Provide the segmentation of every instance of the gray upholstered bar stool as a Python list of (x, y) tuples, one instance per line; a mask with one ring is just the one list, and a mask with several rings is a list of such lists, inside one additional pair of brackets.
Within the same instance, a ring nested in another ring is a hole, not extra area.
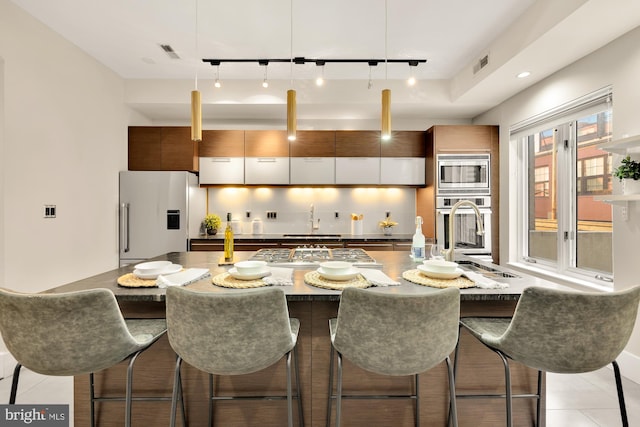
[[(183, 287), (169, 287), (166, 296), (167, 321), (169, 342), (178, 356), (175, 369), (176, 381), (180, 375), (182, 360), (202, 371), (209, 373), (209, 427), (213, 420), (213, 403), (217, 400), (246, 399), (287, 399), (288, 426), (293, 427), (293, 398), (298, 400), (299, 426), (304, 425), (300, 388), (297, 349), (297, 338), (300, 325), (299, 319), (290, 319), (284, 290), (277, 288), (265, 288), (233, 291), (228, 293), (215, 293), (196, 291)], [(286, 357), (287, 396), (225, 396), (215, 395), (214, 375), (240, 375), (252, 373), (267, 368), (280, 360)], [(292, 351), (294, 355), (296, 394), (292, 393), (291, 367)], [(175, 426), (175, 406), (171, 418), (171, 426)], [(174, 399), (176, 399), (178, 390), (174, 387)]]
[[(512, 318), (469, 317), (461, 319), (460, 324), (485, 345), (498, 354), (504, 365), (505, 373), (507, 426), (512, 427), (512, 397), (531, 397), (537, 399), (536, 425), (539, 425), (541, 407), (540, 396), (543, 371), (558, 373), (582, 373), (597, 370), (611, 363), (614, 371), (623, 426), (628, 426), (625, 404), (619, 368), (615, 360), (625, 347), (634, 328), (640, 297), (640, 286), (619, 292), (595, 293), (555, 290), (538, 287), (531, 287), (524, 290)], [(509, 360), (513, 360), (538, 370), (538, 394), (512, 395)], [(458, 395), (458, 398), (496, 397), (505, 395)], [(455, 366), (457, 371), (458, 360), (456, 348)]]
[[(140, 353), (148, 348), (166, 332), (166, 323), (164, 319), (124, 319), (113, 293), (105, 288), (74, 292), (51, 294), (26, 294), (0, 289), (0, 331), (8, 349), (18, 362), (14, 372), (9, 404), (15, 404), (20, 371), (22, 366), (43, 375), (64, 376), (90, 375), (91, 425), (95, 425), (95, 401), (126, 401), (124, 426), (131, 426), (131, 414), (133, 365)], [(96, 397), (94, 391), (94, 373), (113, 366), (128, 359), (126, 391), (124, 397)], [(169, 397), (136, 397), (135, 400), (169, 400)]]
[[(329, 382), (329, 394), (327, 408), (327, 427), (331, 424), (332, 400), (336, 398), (336, 427), (340, 426), (342, 398), (374, 399), (391, 398), (409, 398), (415, 400), (415, 425), (419, 427), (419, 373), (425, 372), (443, 361), (447, 364), (449, 379), (450, 402), (453, 425), (457, 426), (454, 376), (449, 356), (454, 350), (457, 342), (460, 307), (459, 289), (449, 288), (419, 295), (398, 294), (364, 289), (348, 288), (342, 292), (337, 318), (330, 319), (331, 348)], [(342, 363), (343, 356), (359, 367), (378, 374), (396, 376), (414, 376), (414, 393), (409, 395), (343, 395), (342, 384), (343, 369)], [(336, 395), (333, 394), (334, 349), (337, 352), (337, 374)]]

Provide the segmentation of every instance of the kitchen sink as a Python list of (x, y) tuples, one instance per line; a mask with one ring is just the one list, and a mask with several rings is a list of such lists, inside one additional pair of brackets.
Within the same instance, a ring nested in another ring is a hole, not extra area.
[(340, 238), (342, 234), (329, 234), (309, 233), (302, 233), (298, 234), (283, 234), (283, 237), (287, 237), (306, 238), (310, 238), (314, 237), (319, 238)]
[(481, 274), (486, 277), (493, 278), (520, 278), (516, 275), (508, 272), (503, 271), (481, 264), (477, 263), (473, 261), (466, 260), (456, 261), (461, 269), (474, 272)]

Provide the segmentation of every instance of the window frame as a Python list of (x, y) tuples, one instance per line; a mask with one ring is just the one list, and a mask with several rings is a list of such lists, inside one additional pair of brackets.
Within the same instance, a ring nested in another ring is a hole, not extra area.
[[(592, 175), (577, 177), (577, 155), (580, 136), (574, 128), (578, 120), (592, 114), (608, 111), (613, 125), (612, 90), (608, 87), (577, 100), (526, 120), (510, 127), (510, 147), (515, 150), (517, 161), (515, 166), (516, 188), (516, 218), (515, 235), (511, 237), (511, 245), (515, 244), (515, 262), (520, 265), (568, 280), (576, 280), (597, 286), (611, 289), (613, 285), (613, 273), (591, 270), (577, 266), (578, 232), (577, 207), (578, 185), (584, 180), (590, 177), (599, 177), (605, 175)], [(529, 144), (533, 143), (528, 139), (535, 134), (550, 129), (559, 129), (555, 136), (558, 140), (557, 157), (558, 164), (563, 164), (557, 171), (557, 190), (558, 211), (563, 203), (563, 209), (557, 218), (558, 236), (556, 261), (529, 256), (529, 213), (530, 201), (535, 198), (535, 188), (537, 183), (534, 176), (533, 197), (529, 193)], [(605, 176), (602, 192), (610, 190)], [(603, 174), (610, 173), (605, 159)], [(569, 233), (567, 239), (562, 238), (565, 232)], [(582, 195), (596, 195), (593, 193), (582, 193)], [(568, 142), (568, 148), (564, 143), (565, 138)], [(566, 185), (567, 181), (573, 185)]]

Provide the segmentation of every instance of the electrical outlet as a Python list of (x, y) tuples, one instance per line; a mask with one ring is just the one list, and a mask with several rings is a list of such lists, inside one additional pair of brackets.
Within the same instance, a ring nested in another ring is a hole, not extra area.
[(277, 212), (275, 211), (267, 211), (267, 219), (271, 219), (273, 220), (277, 219)]
[(337, 211), (335, 211), (335, 219), (339, 219), (339, 212)]
[(389, 218), (391, 216), (391, 212), (390, 211), (386, 211), (385, 216), (387, 218)]
[(246, 213), (246, 217), (247, 219), (251, 218), (251, 211), (247, 210)]
[(55, 218), (56, 216), (56, 205), (44, 205), (44, 218)]

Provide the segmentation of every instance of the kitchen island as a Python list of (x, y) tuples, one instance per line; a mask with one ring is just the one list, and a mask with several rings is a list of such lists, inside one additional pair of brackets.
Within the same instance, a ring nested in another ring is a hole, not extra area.
[[(304, 274), (313, 267), (301, 267), (294, 270), (294, 285), (282, 287), (287, 296), (291, 316), (300, 319), (299, 354), (302, 395), (306, 426), (324, 426), (326, 421), (330, 340), (327, 320), (336, 316), (341, 292), (304, 284)], [(461, 336), (460, 359), (457, 380), (457, 394), (490, 392), (504, 393), (503, 365), (498, 357), (464, 332)], [(48, 292), (59, 292), (103, 287), (114, 291), (125, 317), (164, 317), (164, 288), (124, 288), (117, 285), (117, 277), (132, 271), (132, 267), (123, 267), (102, 274), (55, 288)], [(461, 315), (511, 315), (523, 288), (533, 285), (560, 288), (552, 283), (499, 268), (498, 274), (515, 277), (495, 277), (499, 281), (509, 282), (507, 289), (485, 289), (473, 288), (461, 290)], [(413, 426), (413, 402), (405, 400), (368, 401), (348, 400), (343, 402), (343, 423), (347, 426)], [(171, 395), (175, 357), (165, 336), (138, 359), (134, 376), (134, 390), (146, 394)], [(217, 402), (215, 426), (281, 426), (286, 417), (286, 404), (280, 401), (248, 401), (244, 402)], [(446, 425), (448, 406), (447, 376), (445, 365), (441, 364), (420, 376), (422, 425)], [(272, 367), (251, 375), (223, 378), (219, 383), (219, 392), (250, 393), (257, 387), (279, 394), (285, 390), (284, 362), (280, 362)], [(345, 391), (363, 390), (404, 394), (411, 390), (412, 382), (409, 377), (385, 377), (366, 372), (346, 362), (344, 377)], [(208, 376), (183, 363), (183, 380), (189, 425), (205, 425), (207, 417)], [(504, 423), (504, 401), (500, 399), (458, 399), (459, 426), (496, 426)], [(432, 292), (437, 289), (411, 283), (401, 278), (402, 272), (416, 267), (406, 252), (375, 252), (373, 256), (388, 276), (401, 282), (400, 286), (370, 288), (376, 292), (386, 292), (416, 294)], [(208, 268), (213, 276), (227, 270), (230, 266), (219, 266), (220, 252), (186, 252), (168, 254), (155, 258), (169, 261), (188, 267)], [(135, 401), (133, 407), (134, 422), (139, 425), (167, 425), (170, 407), (167, 403)], [(88, 425), (89, 410), (88, 393), (88, 376), (78, 376), (74, 382), (75, 425)], [(121, 364), (96, 375), (96, 390), (115, 394), (123, 389), (126, 365)], [(513, 392), (535, 392), (536, 372), (514, 362), (512, 369)], [(120, 426), (125, 408), (120, 402), (98, 403), (97, 415), (101, 426)], [(533, 425), (536, 402), (532, 399), (515, 399), (514, 404), (514, 425)], [(232, 292), (236, 290), (214, 286), (209, 277), (187, 286), (207, 292)], [(249, 258), (253, 252), (236, 252), (236, 261)], [(480, 261), (472, 261), (478, 265), (496, 268)]]

